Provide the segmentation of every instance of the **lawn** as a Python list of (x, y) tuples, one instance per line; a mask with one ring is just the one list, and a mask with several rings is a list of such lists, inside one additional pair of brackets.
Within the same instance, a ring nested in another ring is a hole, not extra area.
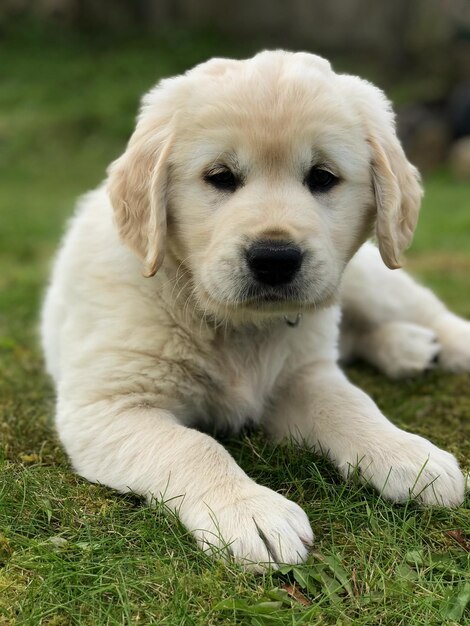
[[(226, 443), (237, 460), (252, 477), (290, 497), (306, 509), (318, 539), (307, 565), (259, 577), (205, 558), (177, 520), (159, 507), (150, 510), (136, 497), (119, 495), (106, 488), (90, 484), (73, 474), (51, 426), (54, 400), (52, 386), (45, 375), (37, 339), (37, 317), (51, 259), (77, 195), (99, 183), (109, 162), (121, 152), (132, 126), (139, 95), (160, 77), (178, 72), (211, 55), (247, 53), (213, 35), (196, 35), (180, 32), (157, 39), (129, 37), (114, 41), (100, 35), (73, 36), (21, 30), (0, 40), (0, 436), (0, 625), (171, 625), (252, 624), (423, 625), (469, 623), (470, 615), (463, 607), (470, 596), (470, 500), (460, 510), (424, 509), (410, 503), (395, 507), (354, 482), (343, 484), (332, 466), (308, 452), (266, 445), (258, 436)], [(427, 193), (416, 241), (409, 255), (409, 266), (461, 314), (470, 317), (470, 184), (454, 182), (445, 171), (426, 180)], [(390, 382), (366, 366), (350, 368), (349, 376), (369, 392), (396, 424), (419, 433), (455, 453), (464, 466), (470, 468), (470, 377), (431, 373), (414, 381)]]

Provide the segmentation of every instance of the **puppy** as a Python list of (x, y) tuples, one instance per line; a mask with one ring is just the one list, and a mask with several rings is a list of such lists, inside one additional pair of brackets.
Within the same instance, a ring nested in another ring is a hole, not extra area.
[[(213, 59), (180, 76), (162, 81), (144, 97), (137, 124), (124, 154), (110, 166), (107, 183), (81, 200), (59, 253), (43, 310), (42, 336), (47, 365), (57, 387), (57, 430), (76, 471), (89, 480), (161, 500), (175, 511), (203, 549), (227, 556), (254, 570), (304, 561), (314, 538), (306, 515), (295, 503), (250, 479), (216, 440), (195, 428), (236, 431), (251, 419), (277, 441), (289, 437), (326, 454), (346, 478), (353, 467), (386, 497), (396, 502), (412, 497), (423, 503), (456, 507), (464, 498), (464, 478), (454, 457), (421, 437), (402, 431), (390, 423), (368, 396), (350, 383), (338, 366), (341, 288), (344, 305), (343, 356), (363, 356), (394, 377), (428, 368), (440, 348), (443, 363), (453, 370), (470, 368), (469, 324), (452, 315), (431, 293), (414, 283), (406, 274), (389, 272), (399, 266), (401, 252), (410, 243), (418, 216), (421, 188), (417, 171), (406, 158), (396, 136), (390, 104), (379, 89), (356, 77), (335, 74), (326, 60), (306, 53), (263, 52), (246, 61)], [(362, 246), (375, 227), (378, 247)]]

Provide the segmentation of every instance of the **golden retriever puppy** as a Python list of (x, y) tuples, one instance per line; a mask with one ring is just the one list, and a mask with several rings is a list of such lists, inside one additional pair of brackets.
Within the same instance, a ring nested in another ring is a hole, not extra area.
[[(458, 506), (464, 498), (464, 478), (454, 457), (422, 438), (393, 426), (368, 396), (350, 383), (338, 366), (341, 279), (349, 262), (375, 228), (381, 258), (389, 268), (399, 267), (401, 252), (411, 241), (422, 196), (418, 173), (406, 158), (396, 136), (390, 104), (379, 89), (356, 77), (336, 74), (325, 59), (307, 53), (262, 52), (247, 61), (212, 59), (181, 76), (162, 81), (144, 97), (137, 125), (124, 154), (110, 166), (106, 184), (82, 199), (58, 256), (43, 311), (42, 334), (47, 366), (57, 386), (57, 430), (76, 471), (86, 479), (161, 500), (176, 512), (204, 550), (222, 552), (254, 570), (303, 561), (314, 538), (306, 515), (297, 504), (250, 479), (216, 440), (196, 428), (239, 430), (250, 418), (277, 441), (289, 436), (327, 455), (345, 477), (358, 465), (362, 477), (394, 502), (413, 497), (423, 503)], [(452, 316), (436, 298), (403, 274), (395, 278), (369, 243), (346, 271), (343, 345), (346, 355), (360, 354), (396, 376), (428, 368), (440, 348), (434, 337), (442, 338), (442, 354), (449, 367), (469, 365), (469, 349), (462, 349), (462, 337), (469, 337), (469, 324)]]

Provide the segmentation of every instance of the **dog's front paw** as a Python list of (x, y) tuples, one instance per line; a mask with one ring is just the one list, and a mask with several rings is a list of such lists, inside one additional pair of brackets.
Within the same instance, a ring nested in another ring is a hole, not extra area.
[(188, 512), (183, 521), (196, 537), (199, 546), (205, 551), (224, 560), (232, 559), (248, 570), (261, 572), (269, 567), (276, 569), (282, 564), (294, 564), (303, 562), (307, 557), (309, 548), (313, 542), (313, 534), (306, 514), (299, 506), (278, 493), (250, 481), (247, 485), (233, 490), (229, 487), (218, 503), (214, 504), (213, 493), (209, 502), (200, 502)]
[(455, 372), (463, 372), (470, 371), (470, 322), (459, 317), (451, 313), (447, 313), (437, 321), (436, 326), (441, 347), (441, 352), (439, 356), (439, 363), (442, 368), (448, 371)]
[(385, 498), (398, 502), (412, 498), (424, 504), (451, 507), (459, 506), (463, 502), (465, 494), (465, 479), (454, 456), (440, 449), (420, 436), (399, 431), (390, 436), (387, 440), (380, 442), (375, 450), (371, 450), (353, 462), (343, 463), (340, 467), (342, 473), (348, 475), (356, 466), (363, 480), (373, 485)]

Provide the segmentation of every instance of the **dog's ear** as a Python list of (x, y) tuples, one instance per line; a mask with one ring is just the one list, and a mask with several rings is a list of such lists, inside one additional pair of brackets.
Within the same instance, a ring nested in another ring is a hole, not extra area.
[(184, 76), (162, 81), (143, 97), (135, 131), (131, 137), (123, 155), (111, 164), (108, 170), (107, 190), (113, 207), (116, 226), (121, 240), (138, 254), (145, 262), (145, 276), (149, 277), (154, 275), (162, 264), (165, 253), (167, 200), (169, 179), (169, 157), (172, 149), (174, 134), (174, 124), (178, 109), (185, 97), (186, 83)]
[(137, 253), (145, 262), (145, 277), (154, 276), (164, 259), (166, 232), (166, 214), (168, 171), (167, 161), (171, 147), (171, 139), (163, 137), (156, 132), (154, 137), (138, 125), (130, 140), (126, 152), (109, 167), (107, 188), (114, 210), (115, 221), (121, 240)]
[(376, 219), (376, 234), (381, 255), (386, 265), (392, 269), (400, 268), (400, 255), (411, 244), (418, 219), (422, 195), (422, 191), (419, 174), (416, 168), (409, 163), (393, 129), (380, 140), (371, 134), (368, 138), (372, 153), (371, 168), (373, 185), (377, 210)]
[(370, 148), (371, 175), (376, 205), (376, 234), (381, 255), (386, 265), (392, 269), (400, 268), (400, 255), (411, 243), (418, 218), (422, 195), (419, 172), (407, 159), (396, 133), (395, 126), (395, 117), (389, 102), (382, 91), (367, 81), (351, 76), (340, 76), (346, 88), (349, 101), (355, 106), (365, 130)]

